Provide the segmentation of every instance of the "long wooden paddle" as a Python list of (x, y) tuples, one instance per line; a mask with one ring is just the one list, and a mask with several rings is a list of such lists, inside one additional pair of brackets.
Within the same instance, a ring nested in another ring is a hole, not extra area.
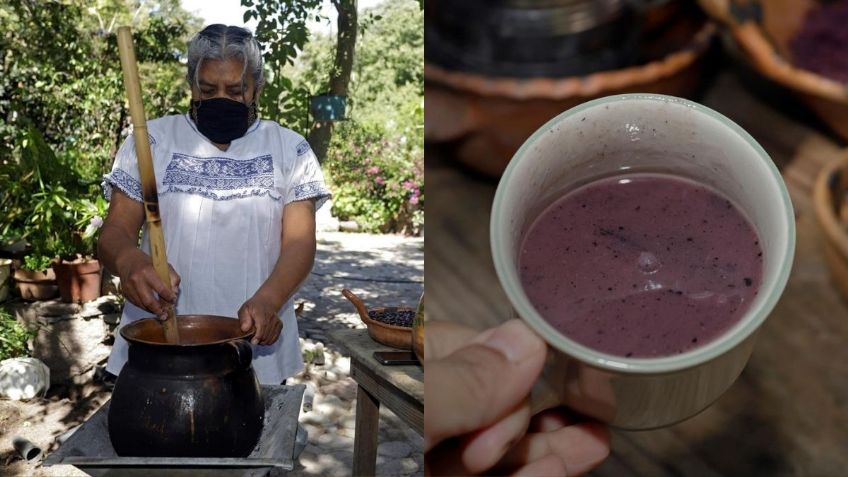
[[(157, 188), (143, 107), (137, 64), (130, 27), (123, 26), (118, 28), (117, 33), (119, 52), (132, 123), (138, 164), (140, 174), (148, 235), (153, 265), (160, 278), (167, 286), (171, 285), (169, 269), (159, 209)], [(170, 343), (180, 343), (177, 320), (173, 306), (167, 306), (168, 317), (163, 323), (166, 340)]]

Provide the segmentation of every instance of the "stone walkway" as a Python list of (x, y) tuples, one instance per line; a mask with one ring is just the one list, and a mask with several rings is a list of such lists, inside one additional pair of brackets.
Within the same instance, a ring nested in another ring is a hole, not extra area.
[[(416, 306), (423, 288), (423, 239), (386, 235), (331, 233), (319, 233), (318, 253), (313, 273), (296, 298), (296, 303), (304, 303), (298, 322), (303, 347), (308, 357), (323, 353), (323, 364), (311, 363), (303, 375), (290, 381), (306, 383), (315, 391), (312, 411), (301, 414), (301, 421), (309, 433), (309, 441), (294, 472), (286, 475), (303, 476), (349, 476), (352, 463), (356, 385), (350, 375), (350, 359), (341, 355), (338, 347), (327, 339), (329, 329), (365, 328), (352, 304), (340, 294), (343, 287), (350, 289), (370, 306)], [(382, 407), (378, 442), (377, 475), (386, 476), (423, 475), (423, 439), (391, 412)]]
[[(285, 474), (295, 476), (343, 476), (351, 474), (354, 432), (356, 385), (350, 376), (350, 359), (342, 355), (339, 348), (328, 339), (328, 330), (364, 327), (354, 308), (341, 294), (342, 288), (349, 288), (370, 306), (415, 306), (423, 289), (423, 239), (389, 235), (353, 234), (334, 232), (319, 232), (315, 268), (295, 299), (298, 309), (299, 331), (307, 368), (305, 372), (288, 382), (307, 384), (311, 410), (301, 413), (300, 421), (308, 432), (308, 442), (293, 472)], [(26, 422), (1, 422), (4, 431), (24, 431), (32, 425), (39, 427), (39, 434), (54, 438), (85, 419), (108, 397), (108, 393), (85, 390), (69, 400), (44, 399), (38, 402), (18, 403), (20, 409), (2, 409), (9, 416), (19, 415)], [(377, 476), (423, 476), (423, 439), (392, 413), (382, 407), (381, 412), (377, 466)], [(86, 338), (70, 348), (64, 342), (45, 348), (78, 355), (92, 352), (93, 360), (102, 361), (100, 346), (85, 346), (101, 339), (114, 327), (115, 310), (102, 307), (102, 319), (80, 313), (62, 318), (47, 318), (46, 323), (55, 326), (85, 326)], [(72, 467), (58, 466), (50, 468), (34, 467), (19, 461), (0, 462), (0, 467), (10, 464), (0, 475), (85, 475)], [(66, 375), (78, 385), (90, 386), (93, 367), (79, 364), (69, 368)], [(10, 442), (4, 437), (0, 450), (7, 459), (12, 459)], [(55, 449), (55, 441), (37, 443), (49, 451)], [(3, 406), (14, 407), (15, 402), (9, 401)], [(45, 331), (45, 338), (56, 335)], [(32, 316), (40, 322), (46, 318)]]

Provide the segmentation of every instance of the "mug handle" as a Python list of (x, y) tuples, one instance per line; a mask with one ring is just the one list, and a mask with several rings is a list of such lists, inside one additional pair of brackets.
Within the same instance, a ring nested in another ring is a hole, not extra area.
[[(547, 374), (544, 370), (532, 388), (529, 400), (532, 416), (540, 412), (563, 405), (563, 394), (551, 384), (551, 382), (546, 375)], [(552, 353), (556, 353), (548, 346), (548, 357), (546, 360), (546, 366), (552, 366), (553, 362)]]
[(252, 362), (252, 347), (248, 341), (243, 339), (240, 339), (227, 342), (235, 349), (238, 364), (241, 369), (246, 369), (250, 367)]

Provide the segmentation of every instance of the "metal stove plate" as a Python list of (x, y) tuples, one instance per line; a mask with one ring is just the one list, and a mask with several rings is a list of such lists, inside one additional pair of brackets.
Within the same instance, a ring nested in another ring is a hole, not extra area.
[(74, 465), (94, 475), (102, 475), (111, 468), (169, 468), (173, 470), (181, 468), (202, 468), (206, 467), (237, 468), (275, 467), (287, 470), (293, 469), (293, 456), (299, 413), (306, 385), (300, 384), (288, 386), (261, 386), (265, 405), (265, 415), (264, 426), (258, 444), (247, 458), (120, 457), (116, 454), (109, 439), (107, 421), (109, 402), (107, 402), (56, 450), (44, 460), (43, 465)]

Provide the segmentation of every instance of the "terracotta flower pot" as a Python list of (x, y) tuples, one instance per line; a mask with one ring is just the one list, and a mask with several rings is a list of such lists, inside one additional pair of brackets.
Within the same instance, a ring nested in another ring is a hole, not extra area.
[(101, 268), (99, 260), (88, 260), (68, 261), (64, 260), (54, 263), (53, 267), (58, 285), (60, 295), (63, 302), (70, 302), (81, 303), (93, 300), (100, 296), (101, 284)]
[(11, 270), (12, 260), (4, 258), (0, 258), (0, 302), (5, 301), (8, 296), (11, 282)]
[(18, 294), (25, 300), (35, 301), (48, 300), (54, 298), (58, 293), (58, 288), (54, 271), (50, 269), (38, 272), (20, 269), (16, 269), (14, 273), (14, 277)]

